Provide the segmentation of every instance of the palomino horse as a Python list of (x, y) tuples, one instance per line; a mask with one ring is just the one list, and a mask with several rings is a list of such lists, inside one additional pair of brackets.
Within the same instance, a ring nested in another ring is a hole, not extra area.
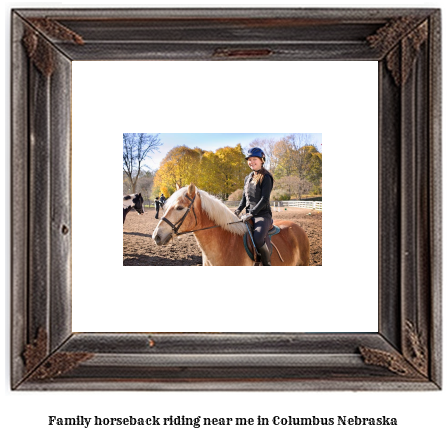
[[(252, 266), (255, 262), (248, 256), (244, 246), (243, 236), (246, 232), (246, 226), (220, 201), (216, 198), (190, 184), (189, 186), (177, 190), (169, 199), (165, 206), (165, 214), (153, 232), (152, 238), (157, 245), (166, 245), (174, 236), (183, 232), (193, 231), (203, 256), (203, 266)], [(273, 223), (281, 229), (280, 233), (272, 237), (272, 241), (278, 250), (273, 249), (271, 260), (272, 266), (308, 266), (310, 257), (308, 237), (302, 228), (293, 222), (278, 220)], [(239, 222), (232, 224), (228, 223)]]
[(123, 224), (124, 224), (127, 213), (133, 208), (139, 213), (137, 214), (143, 214), (144, 212), (144, 201), (142, 196), (140, 192), (139, 194), (135, 194), (127, 195), (123, 196)]

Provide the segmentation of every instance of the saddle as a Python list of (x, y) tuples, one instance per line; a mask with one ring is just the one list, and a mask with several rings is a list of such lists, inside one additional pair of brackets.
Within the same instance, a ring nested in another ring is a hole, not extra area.
[[(247, 224), (250, 231), (246, 233), (245, 233), (243, 237), (244, 245), (246, 251), (251, 260), (252, 260), (256, 263), (260, 263), (260, 257), (257, 256), (257, 252), (254, 247), (252, 239), (253, 233), (253, 228), (254, 224), (252, 220), (248, 220)], [(267, 244), (269, 248), (270, 255), (271, 257), (273, 246), (272, 247), (271, 237), (280, 233), (280, 228), (272, 224), (268, 232), (268, 237)], [(249, 232), (252, 234), (249, 237)]]

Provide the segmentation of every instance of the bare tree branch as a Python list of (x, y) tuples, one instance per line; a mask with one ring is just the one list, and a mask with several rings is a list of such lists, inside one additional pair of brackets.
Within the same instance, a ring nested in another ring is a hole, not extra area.
[(160, 139), (158, 134), (136, 133), (123, 133), (123, 171), (129, 180), (133, 193), (136, 193), (136, 187), (144, 164), (143, 163), (149, 153), (159, 149), (159, 147), (163, 144)]

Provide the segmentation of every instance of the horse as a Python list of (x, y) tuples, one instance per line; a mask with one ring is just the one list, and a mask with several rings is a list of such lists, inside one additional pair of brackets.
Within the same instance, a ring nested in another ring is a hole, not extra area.
[[(247, 230), (246, 225), (218, 199), (202, 190), (198, 190), (193, 183), (176, 191), (169, 199), (165, 206), (165, 213), (155, 229), (152, 237), (157, 246), (167, 245), (179, 233), (192, 231), (202, 252), (203, 266), (254, 266), (254, 262), (248, 255), (244, 245), (243, 237)], [(272, 236), (272, 242), (277, 250), (272, 252), (271, 261), (271, 266), (308, 266), (310, 258), (309, 240), (304, 230), (292, 221), (278, 220), (273, 222), (280, 230), (279, 234)]]
[(123, 224), (124, 224), (127, 213), (133, 208), (139, 213), (137, 214), (143, 214), (144, 212), (144, 205), (143, 203), (144, 201), (142, 196), (140, 192), (139, 194), (134, 194), (123, 196)]

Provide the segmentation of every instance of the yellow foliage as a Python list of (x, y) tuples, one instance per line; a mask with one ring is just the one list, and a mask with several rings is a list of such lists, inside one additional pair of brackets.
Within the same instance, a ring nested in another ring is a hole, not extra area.
[(177, 184), (182, 187), (188, 184), (193, 183), (202, 189), (210, 193), (225, 199), (238, 188), (243, 187), (244, 176), (249, 172), (244, 156), (241, 145), (240, 144), (233, 148), (228, 146), (215, 151), (205, 151), (199, 148), (191, 149), (186, 146), (179, 146), (168, 152), (154, 178), (154, 188), (158, 193), (162, 188), (166, 188), (171, 195)]

